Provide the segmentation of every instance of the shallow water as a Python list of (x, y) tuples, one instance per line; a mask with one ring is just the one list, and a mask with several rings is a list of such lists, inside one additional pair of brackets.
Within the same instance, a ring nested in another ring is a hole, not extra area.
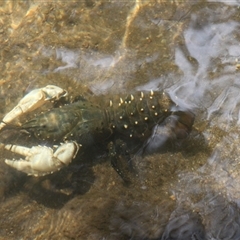
[(126, 186), (104, 157), (88, 156), (87, 163), (76, 163), (58, 173), (41, 178), (29, 177), (6, 166), (3, 160), (15, 156), (1, 149), (0, 188), (0, 227), (0, 239), (175, 239), (240, 239), (240, 191), (239, 139), (240, 107), (239, 89), (240, 85), (240, 1), (139, 1), (111, 2), (86, 0), (79, 2), (71, 2), (9, 1), (0, 3), (0, 105), (0, 119), (30, 90), (50, 84), (57, 85), (67, 90), (72, 97), (90, 91), (97, 95), (131, 92), (136, 90), (165, 89), (177, 103), (191, 109), (196, 115), (194, 130), (178, 151), (172, 151), (144, 157), (138, 161), (139, 177), (133, 185)]

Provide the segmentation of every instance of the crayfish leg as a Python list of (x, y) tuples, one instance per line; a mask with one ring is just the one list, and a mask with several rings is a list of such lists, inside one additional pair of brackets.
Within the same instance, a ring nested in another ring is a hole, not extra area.
[(133, 172), (133, 168), (131, 158), (125, 142), (119, 139), (117, 139), (117, 140), (108, 144), (109, 155), (108, 155), (111, 161), (111, 164), (114, 169), (127, 185), (131, 183), (131, 178), (130, 173)]

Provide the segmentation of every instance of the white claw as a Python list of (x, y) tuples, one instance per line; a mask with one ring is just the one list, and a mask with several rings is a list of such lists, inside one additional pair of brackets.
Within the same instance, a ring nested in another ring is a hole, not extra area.
[(45, 87), (39, 89), (44, 92), (46, 95), (45, 101), (48, 100), (58, 100), (63, 97), (66, 97), (68, 95), (67, 91), (57, 86), (53, 85), (48, 85)]
[(7, 124), (11, 122), (14, 119), (23, 114), (34, 110), (42, 106), (46, 101), (53, 100), (57, 100), (63, 97), (67, 96), (67, 92), (61, 88), (53, 85), (49, 85), (47, 86), (42, 88), (36, 89), (32, 91), (22, 98), (16, 106), (5, 116), (0, 124), (0, 130)]
[(26, 157), (25, 159), (15, 160), (5, 160), (6, 164), (20, 171), (27, 173), (28, 175), (41, 176), (52, 173), (59, 170), (64, 166), (68, 165), (76, 155), (79, 149), (79, 145), (75, 142), (69, 142), (63, 144), (57, 148), (55, 152), (51, 148), (44, 146), (35, 146), (31, 148), (24, 147), (15, 145), (11, 145), (9, 144), (4, 146), (4, 148), (18, 154), (22, 155)]
[(6, 124), (4, 122), (1, 122), (0, 125), (0, 131)]

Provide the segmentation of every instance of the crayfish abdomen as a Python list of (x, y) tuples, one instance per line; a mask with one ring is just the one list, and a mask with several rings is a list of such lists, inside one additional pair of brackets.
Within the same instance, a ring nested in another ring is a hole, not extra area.
[(160, 123), (167, 117), (171, 114), (171, 108), (174, 104), (167, 94), (163, 93), (156, 92), (150, 91), (152, 92), (139, 92), (134, 95), (129, 95), (124, 98), (115, 98), (110, 101), (110, 105), (107, 109), (108, 117), (108, 121), (110, 124), (112, 129), (120, 136), (124, 136), (130, 138), (136, 138), (144, 140), (150, 136), (152, 132), (152, 128), (157, 124)]

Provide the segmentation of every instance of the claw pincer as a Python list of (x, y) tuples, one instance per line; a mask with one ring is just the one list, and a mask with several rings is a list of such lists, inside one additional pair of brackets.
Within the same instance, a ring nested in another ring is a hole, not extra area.
[(52, 85), (48, 85), (48, 86), (38, 89), (36, 89), (32, 91), (20, 100), (18, 104), (5, 116), (0, 124), (0, 130), (14, 119), (23, 114), (34, 110), (40, 107), (47, 101), (53, 100), (57, 100), (67, 95), (66, 91), (56, 86)]
[(14, 168), (20, 171), (27, 173), (28, 175), (41, 176), (51, 173), (55, 172), (55, 171), (60, 169), (64, 166), (67, 166), (77, 154), (79, 146), (75, 141), (70, 143), (65, 143), (58, 147), (54, 153), (52, 148), (44, 146), (35, 146), (31, 148), (24, 147), (15, 145), (11, 145), (9, 144), (5, 145), (5, 149), (21, 155), (27, 157), (24, 159), (20, 159), (15, 161), (6, 159), (5, 163)]

